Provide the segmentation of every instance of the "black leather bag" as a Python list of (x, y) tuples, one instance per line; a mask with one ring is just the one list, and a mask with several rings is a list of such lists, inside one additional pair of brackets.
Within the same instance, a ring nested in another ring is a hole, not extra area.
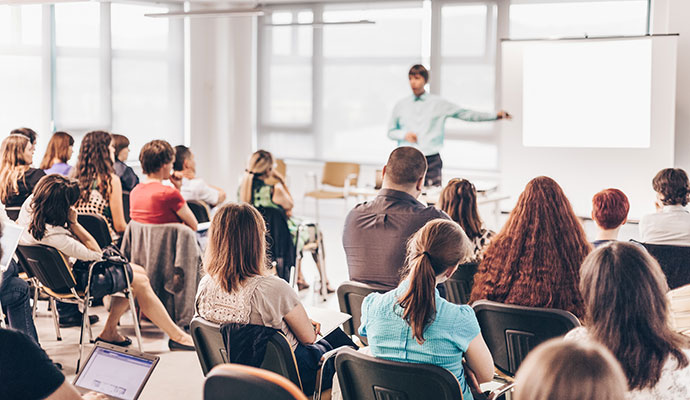
[[(97, 262), (94, 266), (91, 281), (91, 289), (90, 293), (93, 298), (101, 298), (107, 295), (119, 292), (123, 290), (127, 287), (127, 279), (125, 275), (126, 269), (130, 284), (133, 278), (133, 272), (128, 260), (125, 258), (115, 246), (110, 245), (103, 249), (103, 259)], [(91, 262), (81, 261), (77, 261), (73, 267), (73, 272), (77, 285), (78, 290), (85, 290), (88, 283), (88, 269)]]

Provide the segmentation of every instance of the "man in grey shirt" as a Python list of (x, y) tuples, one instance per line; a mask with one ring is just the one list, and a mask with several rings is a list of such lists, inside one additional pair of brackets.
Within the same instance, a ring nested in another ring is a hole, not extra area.
[(383, 181), (382, 188), (374, 200), (359, 204), (349, 212), (345, 222), (343, 237), (343, 244), (345, 251), (351, 280), (364, 283), (380, 289), (392, 289), (398, 286), (405, 262), (406, 246), (409, 237), (429, 221), (437, 218), (450, 219), (447, 214), (433, 207), (427, 207), (416, 199), (421, 193), (427, 168), (426, 158), (420, 151), (412, 147), (399, 147), (392, 152), (383, 171)]

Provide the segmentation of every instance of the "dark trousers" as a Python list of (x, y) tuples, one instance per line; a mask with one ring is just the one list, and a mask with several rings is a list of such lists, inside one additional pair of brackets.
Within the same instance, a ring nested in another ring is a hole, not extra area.
[(0, 284), (0, 301), (3, 311), (7, 316), (9, 323), (9, 327), (25, 334), (33, 339), (38, 345), (38, 338), (37, 333), (32, 316), (32, 311), (30, 303), (29, 286), (27, 282), (18, 277), (19, 268), (13, 259), (9, 265), (8, 270), (2, 274), (2, 281)]
[(442, 171), (443, 163), (439, 153), (434, 155), (426, 156), (428, 167), (427, 172), (425, 178), (424, 186), (430, 187), (435, 186), (442, 186)]
[[(310, 397), (315, 391), (317, 373), (320, 367), (319, 365), (322, 355), (330, 350), (344, 346), (357, 347), (348, 335), (343, 332), (339, 327), (327, 336), (311, 345), (298, 344), (294, 352), (298, 367), (304, 393)], [(334, 358), (331, 358), (324, 368), (322, 391), (332, 387), (332, 380), (335, 373), (335, 369)]]

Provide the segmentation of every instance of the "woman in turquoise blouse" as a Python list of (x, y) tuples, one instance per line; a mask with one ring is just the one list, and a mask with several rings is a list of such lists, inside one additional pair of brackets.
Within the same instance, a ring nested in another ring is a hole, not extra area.
[[(398, 288), (384, 294), (374, 293), (364, 298), (359, 334), (367, 337), (371, 351), (374, 356), (393, 361), (432, 364), (448, 369), (455, 375), (461, 386), (464, 400), (473, 400), (470, 385), (477, 389), (478, 384), (492, 380), (494, 370), (492, 357), (484, 341), (474, 312), (470, 306), (453, 304), (441, 298), (435, 287), (449, 278), (455, 271), (459, 263), (472, 256), (469, 240), (460, 227), (453, 221), (437, 219), (429, 222), (412, 237), (407, 248), (407, 272)], [(463, 356), (467, 362), (463, 366)]]

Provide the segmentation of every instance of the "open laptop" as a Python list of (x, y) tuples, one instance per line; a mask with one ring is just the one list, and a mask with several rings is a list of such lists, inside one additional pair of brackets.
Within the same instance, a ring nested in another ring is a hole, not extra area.
[(93, 391), (101, 393), (112, 399), (136, 400), (141, 393), (152, 372), (159, 360), (158, 356), (146, 354), (133, 350), (100, 342), (97, 342), (80, 372), (75, 379), (74, 386), (83, 394)]
[(3, 223), (2, 238), (0, 238), (0, 246), (2, 246), (2, 257), (0, 260), (0, 271), (4, 272), (7, 270), (17, 248), (19, 240), (23, 232), (24, 228), (14, 224), (8, 223)]

